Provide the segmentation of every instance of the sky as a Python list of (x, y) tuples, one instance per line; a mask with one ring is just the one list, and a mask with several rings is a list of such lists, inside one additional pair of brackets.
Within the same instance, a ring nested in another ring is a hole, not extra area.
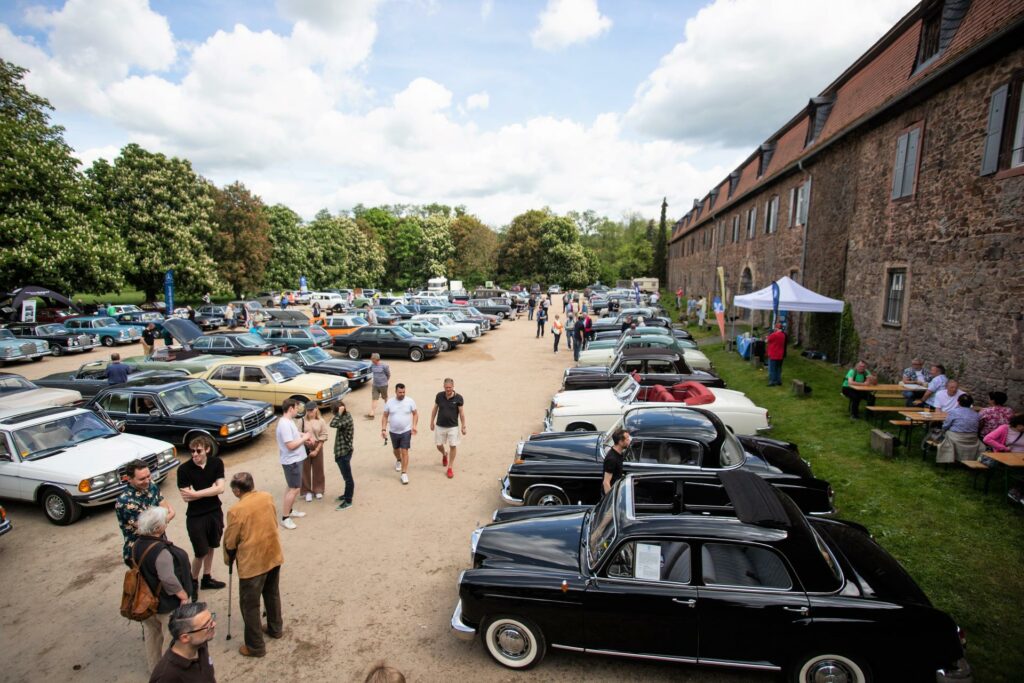
[(197, 171), (221, 186), (239, 180), (269, 204), (283, 203), (309, 219), (319, 210), (344, 211), (358, 205), (443, 203), (463, 206), (497, 229), (525, 210), (547, 206), (558, 213), (592, 210), (615, 219), (635, 211), (656, 219), (663, 196), (676, 219), (815, 96), (916, 4), (911, 0), (115, 0), (4, 0), (0, 5), (0, 57), (30, 70), (25, 85), (54, 105), (53, 119), (86, 167), (99, 157), (113, 160), (127, 143), (191, 160)]

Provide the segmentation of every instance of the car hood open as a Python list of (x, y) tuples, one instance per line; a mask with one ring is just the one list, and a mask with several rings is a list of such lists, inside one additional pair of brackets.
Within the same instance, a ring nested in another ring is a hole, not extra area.
[(175, 340), (184, 345), (190, 345), (197, 338), (203, 336), (202, 330), (194, 323), (187, 319), (175, 318), (169, 318), (164, 321), (163, 325), (164, 329), (170, 333)]
[(493, 524), (483, 529), (475, 551), (483, 568), (521, 568), (525, 566), (544, 569), (580, 572), (580, 541), (585, 512), (574, 511), (562, 514), (509, 521)]

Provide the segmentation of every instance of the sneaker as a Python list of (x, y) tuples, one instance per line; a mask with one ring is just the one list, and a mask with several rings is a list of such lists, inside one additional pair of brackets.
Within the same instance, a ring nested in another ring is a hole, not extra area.
[(306, 516), (306, 512), (294, 510), (290, 513), (289, 517), (294, 518), (301, 518)]
[(315, 499), (319, 500), (323, 499), (323, 495), (322, 493), (319, 493), (315, 494)]
[(208, 589), (221, 589), (225, 587), (227, 583), (215, 579), (208, 575), (204, 575), (201, 581), (200, 587), (205, 590)]
[(296, 529), (297, 525), (289, 518), (285, 518), (280, 521), (280, 526), (287, 529)]
[(407, 473), (402, 473), (400, 478), (402, 484), (407, 484), (409, 483), (409, 479)]
[(305, 494), (305, 500), (307, 503), (312, 502), (313, 498), (313, 494), (312, 493), (309, 493)]
[(447, 467), (448, 463), (448, 458), (447, 454), (443, 454), (442, 459), (442, 466)]
[(401, 461), (396, 459), (395, 464), (395, 471), (400, 473), (401, 469)]
[(446, 476), (450, 479), (454, 476), (452, 468), (449, 467), (447, 470)]
[(344, 500), (342, 500), (342, 501), (336, 508), (336, 510), (343, 510), (348, 508), (352, 506), (352, 503)]

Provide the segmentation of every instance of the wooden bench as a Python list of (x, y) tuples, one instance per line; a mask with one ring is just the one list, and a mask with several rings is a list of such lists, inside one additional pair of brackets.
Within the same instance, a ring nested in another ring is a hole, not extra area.
[[(965, 460), (958, 463), (972, 472), (972, 489), (976, 488), (978, 474), (991, 470), (988, 466), (978, 460)], [(986, 477), (986, 481), (984, 491), (988, 493), (989, 477)]]
[(866, 415), (869, 419), (875, 415), (886, 412), (898, 412), (906, 409), (905, 406), (884, 406), (870, 405), (865, 407)]
[(901, 443), (905, 444), (908, 457), (910, 453), (910, 439), (914, 423), (909, 420), (894, 420), (889, 421), (890, 424), (899, 428), (901, 432), (899, 436)]

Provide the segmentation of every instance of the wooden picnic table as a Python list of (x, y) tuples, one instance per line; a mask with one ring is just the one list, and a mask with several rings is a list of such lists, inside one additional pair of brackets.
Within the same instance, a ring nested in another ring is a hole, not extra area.
[[(1009, 481), (1013, 470), (1015, 475), (1019, 474), (1024, 466), (1024, 453), (1016, 452), (999, 452), (987, 451), (980, 454), (979, 458), (986, 457), (1002, 465), (1004, 484), (1004, 496), (1008, 494), (1009, 490)], [(988, 491), (990, 481), (994, 468), (989, 468), (986, 478), (985, 487), (985, 491)]]
[(906, 448), (906, 454), (910, 456), (914, 427), (918, 425), (927, 425), (944, 422), (947, 416), (946, 412), (933, 412), (920, 409), (907, 409), (900, 410), (898, 414), (903, 417), (903, 421), (911, 423), (908, 425), (901, 425), (901, 432), (903, 427), (906, 427), (906, 438), (904, 439)]
[(905, 386), (902, 384), (876, 384), (872, 385), (859, 383), (850, 382), (849, 387), (859, 391), (874, 393), (884, 392), (925, 391), (926, 387), (922, 385)]

